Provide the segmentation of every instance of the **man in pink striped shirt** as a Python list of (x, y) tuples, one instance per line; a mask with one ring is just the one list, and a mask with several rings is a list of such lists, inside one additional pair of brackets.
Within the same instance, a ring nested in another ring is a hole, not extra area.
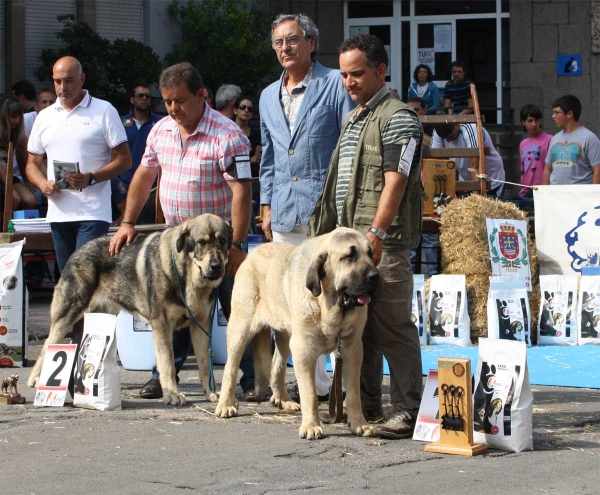
[[(226, 172), (236, 157), (249, 157), (250, 142), (237, 125), (204, 103), (205, 91), (201, 77), (197, 70), (189, 63), (180, 63), (165, 69), (161, 75), (159, 83), (164, 102), (169, 115), (155, 125), (148, 136), (145, 153), (131, 183), (126, 202), (126, 207), (121, 227), (112, 239), (110, 245), (110, 254), (116, 254), (124, 243), (130, 244), (135, 235), (135, 222), (148, 198), (160, 166), (162, 172), (159, 197), (166, 221), (170, 225), (175, 225), (193, 216), (204, 213), (212, 213), (230, 221), (233, 228), (233, 244), (226, 269), (226, 276), (219, 292), (225, 316), (229, 317), (231, 290), (235, 273), (246, 256), (244, 248), (251, 216), (251, 181), (237, 181)], [(189, 352), (190, 340), (189, 329), (174, 333), (175, 368), (178, 373)], [(163, 396), (156, 369), (152, 378), (140, 391), (141, 398), (158, 398)], [(245, 372), (241, 382), (243, 389), (253, 387), (253, 370), (250, 362), (246, 368), (243, 360), (241, 369)]]

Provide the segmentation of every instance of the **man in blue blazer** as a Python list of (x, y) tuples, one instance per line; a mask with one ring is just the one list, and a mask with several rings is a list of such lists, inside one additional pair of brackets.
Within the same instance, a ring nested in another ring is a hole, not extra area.
[[(330, 157), (337, 144), (344, 116), (356, 106), (343, 86), (339, 70), (326, 68), (315, 60), (319, 49), (319, 33), (313, 21), (304, 14), (290, 15), (280, 14), (272, 24), (272, 45), (284, 70), (279, 80), (268, 86), (262, 93), (260, 100), (260, 111), (262, 142), (262, 156), (260, 168), (261, 203), (263, 210), (262, 228), (265, 235), (270, 241), (300, 244), (306, 237), (308, 220), (322, 191)], [(317, 394), (323, 398), (328, 392), (331, 381), (324, 369), (325, 357), (317, 362), (316, 378)]]

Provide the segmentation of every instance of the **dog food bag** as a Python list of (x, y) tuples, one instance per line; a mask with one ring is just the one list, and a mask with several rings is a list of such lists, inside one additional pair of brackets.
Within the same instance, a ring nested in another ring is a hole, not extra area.
[(412, 306), (411, 319), (418, 329), (420, 344), (423, 346), (427, 345), (428, 341), (428, 337), (427, 326), (425, 321), (426, 309), (424, 283), (424, 274), (415, 274), (413, 277), (413, 289)]
[(600, 345), (600, 276), (581, 276), (579, 303), (578, 304), (578, 313), (580, 317), (578, 337), (578, 345)]
[(517, 276), (491, 276), (487, 303), (488, 339), (498, 339), (524, 341), (529, 347), (531, 343), (530, 329), (532, 325), (525, 278)]
[(578, 299), (577, 286), (577, 275), (540, 275), (540, 282), (541, 297), (537, 341), (538, 345), (576, 345), (578, 330), (577, 322), (578, 318), (577, 303)]
[(27, 364), (28, 340), (27, 324), (28, 308), (28, 295), (23, 274), (22, 251), (25, 240), (7, 244), (0, 244), (0, 367), (21, 367)]
[(117, 362), (117, 349), (115, 337), (116, 323), (116, 316), (102, 313), (85, 313), (84, 318), (84, 331), (82, 341), (77, 356), (74, 374), (74, 406), (100, 410), (121, 410), (121, 399), (120, 368)]
[(532, 427), (533, 398), (529, 380), (527, 361), (527, 348), (525, 342), (479, 338), (478, 360), (473, 399), (474, 443), (486, 443), (491, 448), (515, 452), (533, 449)]
[(431, 279), (429, 297), (429, 312), (428, 316), (430, 332), (429, 344), (446, 344), (465, 347), (470, 345), (470, 320), (467, 309), (466, 286), (466, 280), (465, 275), (433, 275)]

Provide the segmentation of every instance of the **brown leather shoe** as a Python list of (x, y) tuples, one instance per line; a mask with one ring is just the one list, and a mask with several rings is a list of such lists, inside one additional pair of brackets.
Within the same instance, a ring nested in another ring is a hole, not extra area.
[(162, 398), (163, 396), (162, 388), (158, 379), (150, 379), (139, 391), (140, 398), (145, 399), (155, 399)]

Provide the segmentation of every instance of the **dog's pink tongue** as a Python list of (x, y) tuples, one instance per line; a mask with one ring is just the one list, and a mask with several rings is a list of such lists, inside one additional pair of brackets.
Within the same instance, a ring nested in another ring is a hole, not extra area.
[(369, 295), (362, 295), (357, 298), (357, 301), (361, 304), (367, 304), (370, 302), (371, 298)]

